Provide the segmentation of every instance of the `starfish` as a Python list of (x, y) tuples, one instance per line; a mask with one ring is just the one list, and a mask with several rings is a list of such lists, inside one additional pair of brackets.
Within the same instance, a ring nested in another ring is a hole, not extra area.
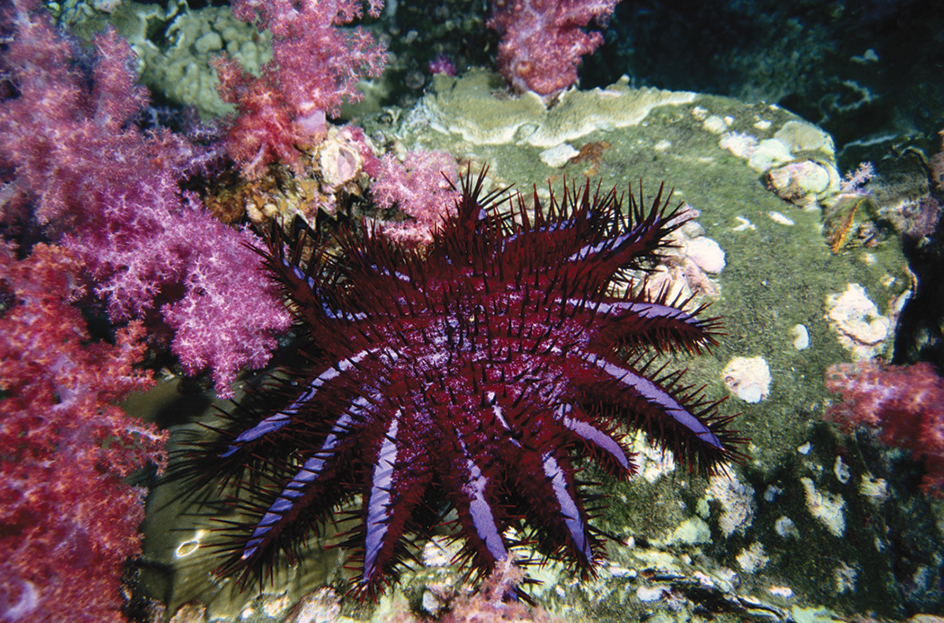
[(593, 526), (593, 495), (577, 476), (589, 461), (620, 479), (636, 472), (633, 454), (623, 439), (626, 430), (640, 429), (696, 472), (714, 473), (741, 456), (736, 447), (743, 442), (704, 391), (682, 383), (683, 373), (653, 362), (683, 352), (698, 353), (715, 344), (721, 322), (685, 301), (646, 292), (645, 278), (634, 277), (658, 262), (669, 235), (686, 221), (661, 188), (647, 210), (635, 195), (572, 185), (544, 205), (535, 190), (530, 210), (523, 196), (484, 191), (485, 173), (463, 178), (455, 212), (425, 249), (400, 245), (366, 223), (341, 229), (331, 253), (324, 248), (304, 263), (305, 236), (293, 240), (274, 228), (261, 255), (306, 337), (307, 366), (270, 385), (225, 416), (213, 441), (199, 445), (198, 472), (220, 474), (240, 487), (239, 502), (246, 518), (225, 526), (219, 573), (248, 575), (265, 571), (282, 551), (294, 560), (298, 544), (342, 507), (359, 506), (348, 518), (355, 524), (339, 541), (356, 563), (355, 591), (374, 597), (411, 558), (409, 536), (427, 536), (454, 510), (455, 537), (463, 543), (458, 559), (475, 571), (486, 572), (513, 556), (512, 548), (533, 547), (589, 573), (602, 558), (603, 535)]

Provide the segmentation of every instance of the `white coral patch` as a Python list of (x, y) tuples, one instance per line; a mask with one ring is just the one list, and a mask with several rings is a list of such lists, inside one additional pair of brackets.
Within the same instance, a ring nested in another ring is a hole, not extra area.
[(839, 595), (847, 592), (852, 593), (855, 588), (858, 571), (854, 568), (847, 565), (841, 562), (839, 567), (834, 570), (834, 579), (836, 591)]
[(769, 367), (766, 361), (761, 357), (746, 358), (738, 357), (729, 362), (722, 372), (722, 378), (731, 391), (739, 398), (750, 403), (756, 403), (768, 397), (771, 380)]
[(792, 161), (794, 157), (787, 145), (777, 139), (765, 139), (759, 143), (749, 158), (748, 165), (757, 172), (764, 172), (773, 167)]
[(864, 474), (862, 474), (858, 492), (869, 501), (873, 505), (878, 506), (888, 499), (889, 493), (887, 483), (884, 479), (872, 477)]
[(558, 145), (547, 149), (541, 152), (539, 156), (542, 161), (550, 167), (555, 168), (559, 168), (569, 163), (571, 159), (580, 154), (580, 152), (567, 143), (562, 143)]
[(726, 264), (724, 251), (716, 241), (705, 236), (701, 236), (690, 240), (686, 244), (686, 254), (699, 268), (708, 273), (717, 274), (723, 270)]
[(716, 115), (712, 115), (703, 122), (703, 128), (707, 131), (716, 134), (721, 134), (728, 128), (730, 124), (727, 120)]
[(639, 466), (642, 477), (648, 482), (654, 482), (664, 475), (673, 472), (676, 467), (673, 453), (655, 447), (647, 442), (645, 434), (639, 431), (634, 438), (632, 446), (636, 454), (635, 460)]
[(790, 599), (795, 595), (792, 589), (786, 586), (772, 586), (767, 589), (772, 595), (786, 599)]
[(761, 543), (755, 542), (748, 548), (742, 549), (736, 557), (738, 564), (745, 573), (752, 573), (766, 566), (769, 560)]
[(636, 595), (639, 601), (648, 603), (662, 600), (664, 598), (669, 596), (670, 594), (669, 590), (665, 587), (659, 586), (641, 586), (636, 590)]
[(848, 466), (843, 461), (841, 456), (837, 456), (835, 461), (833, 470), (836, 477), (841, 484), (845, 484), (850, 480), (851, 474)]
[(751, 158), (758, 146), (758, 142), (755, 137), (745, 133), (735, 132), (726, 132), (721, 137), (719, 141), (719, 147), (726, 149), (736, 156), (745, 159)]
[(881, 315), (875, 303), (870, 300), (865, 290), (859, 283), (849, 283), (845, 292), (828, 295), (826, 299), (826, 318), (837, 333), (840, 343), (858, 359), (870, 358), (878, 353), (889, 334), (891, 327), (891, 323), (888, 317)]
[(782, 516), (776, 520), (774, 528), (777, 534), (784, 539), (793, 538), (799, 538), (800, 536), (799, 532), (794, 523), (788, 516)]
[(716, 475), (711, 477), (709, 487), (704, 498), (716, 500), (721, 504), (722, 512), (719, 521), (719, 525), (725, 537), (729, 537), (737, 531), (743, 531), (752, 524), (754, 513), (754, 491), (751, 486), (741, 483), (737, 478), (736, 474), (729, 475)]

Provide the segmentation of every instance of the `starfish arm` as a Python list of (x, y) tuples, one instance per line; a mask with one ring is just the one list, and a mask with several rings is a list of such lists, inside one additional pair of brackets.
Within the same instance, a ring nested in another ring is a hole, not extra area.
[(360, 561), (359, 578), (354, 591), (374, 596), (385, 584), (395, 580), (403, 560), (409, 556), (406, 535), (422, 532), (425, 528), (417, 523), (418, 508), (424, 504), (427, 490), (432, 483), (434, 470), (430, 457), (426, 451), (425, 430), (403, 409), (396, 409), (388, 424), (384, 435), (367, 455), (371, 462), (368, 479), (364, 485), (363, 508), (357, 515), (359, 523), (349, 534), (346, 543), (358, 548)]
[(689, 311), (685, 310), (688, 301), (667, 302), (663, 294), (653, 299), (638, 297), (633, 300), (623, 300), (588, 302), (581, 299), (568, 299), (564, 302), (580, 321), (587, 324), (594, 323), (599, 327), (597, 341), (612, 348), (629, 347), (650, 347), (659, 352), (685, 351), (696, 355), (706, 348), (717, 344), (715, 337), (720, 333), (720, 321), (716, 318), (703, 318), (704, 306)]
[[(572, 271), (583, 276), (586, 292), (602, 292), (617, 272), (625, 270), (637, 270), (658, 260), (660, 250), (666, 247), (668, 235), (684, 223), (686, 219), (678, 217), (678, 210), (669, 210), (672, 192), (663, 200), (664, 185), (662, 184), (647, 213), (641, 205), (643, 201), (641, 187), (638, 202), (630, 187), (628, 213), (625, 220), (622, 211), (622, 200), (613, 192), (602, 200), (596, 199), (588, 205), (594, 206), (593, 211), (586, 207), (589, 195), (589, 186), (583, 193), (577, 213), (578, 236), (567, 260), (572, 266)], [(586, 212), (588, 217), (580, 219), (580, 214)]]
[(465, 540), (465, 554), (471, 558), (478, 569), (490, 569), (508, 557), (508, 547), (501, 533), (507, 519), (505, 512), (497, 502), (498, 497), (496, 493), (497, 483), (494, 476), (483, 471), (483, 467), (472, 458), (460, 440), (461, 454), (451, 468), (447, 480), (449, 493), (448, 498), (457, 512)]
[[(273, 224), (265, 239), (266, 246), (265, 250), (252, 249), (261, 255), (265, 267), (273, 283), (277, 285), (286, 301), (290, 304), (291, 311), (297, 322), (307, 327), (312, 331), (330, 325), (332, 321), (342, 320), (350, 322), (355, 322), (363, 319), (363, 314), (347, 311), (341, 311), (342, 306), (335, 300), (330, 288), (323, 287), (330, 281), (321, 276), (314, 274), (319, 263), (314, 257), (306, 263), (307, 268), (303, 268), (302, 256), (306, 241), (306, 236), (301, 236), (295, 239), (289, 239), (277, 225)], [(286, 245), (290, 247), (288, 256), (286, 252)]]
[(661, 376), (659, 372), (652, 374), (646, 369), (613, 362), (593, 352), (577, 354), (587, 365), (580, 375), (584, 377), (584, 402), (602, 411), (619, 413), (629, 423), (644, 430), (650, 438), (663, 447), (674, 451), (678, 459), (688, 464), (690, 468), (710, 473), (717, 470), (726, 459), (737, 456), (730, 446), (738, 441), (733, 433), (725, 428), (731, 418), (718, 417), (715, 411), (717, 403), (705, 403), (698, 392), (687, 392), (688, 388), (679, 386), (680, 372)]
[(304, 389), (286, 406), (281, 408), (276, 412), (258, 421), (253, 425), (239, 430), (219, 453), (219, 458), (228, 459), (235, 455), (246, 455), (256, 451), (258, 445), (265, 444), (270, 446), (280, 444), (286, 435), (298, 434), (292, 424), (300, 424), (299, 413), (303, 411), (310, 411), (312, 405), (326, 402), (324, 395), (335, 389), (334, 382), (347, 376), (374, 351), (364, 350), (343, 358), (323, 369), (304, 385)]
[(559, 406), (555, 413), (555, 418), (565, 429), (571, 433), (572, 438), (586, 449), (610, 474), (622, 478), (627, 478), (636, 473), (637, 469), (633, 461), (634, 454), (615, 438), (615, 431), (611, 430), (602, 423), (594, 421), (577, 403), (566, 403)]
[[(253, 571), (270, 564), (280, 550), (289, 550), (299, 529), (307, 529), (309, 524), (297, 522), (299, 515), (306, 513), (325, 518), (344, 495), (337, 485), (336, 472), (344, 467), (345, 457), (351, 454), (351, 444), (344, 444), (352, 427), (369, 405), (367, 399), (358, 399), (335, 420), (330, 432), (321, 442), (318, 448), (305, 457), (301, 465), (290, 470), (291, 476), (276, 489), (278, 493), (259, 514), (257, 505), (250, 508), (257, 514), (247, 521), (227, 522), (230, 526), (222, 530), (232, 535), (224, 540), (218, 549), (228, 553), (227, 559), (217, 571), (223, 575), (241, 571), (244, 578)], [(236, 499), (233, 505), (239, 508), (244, 506)], [(293, 533), (285, 539), (286, 531)]]
[(393, 417), (381, 442), (372, 470), (369, 493), (366, 497), (366, 517), (362, 584), (369, 584), (374, 582), (379, 569), (383, 569), (386, 556), (381, 557), (382, 550), (389, 551), (393, 543), (402, 535), (390, 530), (390, 525), (395, 509), (392, 501), (394, 472), (398, 453), (402, 452), (397, 435), (402, 411), (398, 411)]
[(539, 546), (547, 553), (557, 550), (564, 552), (567, 558), (583, 569), (590, 569), (594, 564), (594, 552), (597, 542), (589, 530), (582, 497), (575, 484), (575, 473), (566, 456), (553, 452), (522, 449), (515, 460), (516, 470), (510, 485), (520, 499), (521, 509), (529, 519), (529, 524), (534, 527)]

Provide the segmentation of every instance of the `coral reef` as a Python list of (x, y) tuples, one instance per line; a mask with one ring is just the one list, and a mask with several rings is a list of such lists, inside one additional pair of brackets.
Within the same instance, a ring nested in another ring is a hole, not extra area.
[(940, 496), (944, 495), (944, 383), (930, 364), (921, 362), (910, 366), (885, 365), (875, 359), (852, 364), (837, 364), (828, 369), (827, 388), (842, 395), (843, 402), (828, 409), (827, 416), (849, 430), (858, 424), (877, 429), (880, 440), (888, 445), (911, 450), (915, 457), (924, 461), (926, 472), (921, 486), (928, 492)]
[(27, 259), (18, 260), (12, 247), (0, 244), (0, 500), (0, 609), (4, 620), (54, 623), (73, 620), (122, 621), (119, 579), (126, 559), (140, 552), (141, 535), (136, 530), (144, 516), (143, 491), (124, 482), (129, 473), (152, 462), (162, 467), (165, 435), (152, 426), (129, 418), (115, 403), (151, 384), (150, 376), (134, 369), (144, 352), (143, 325), (134, 322), (117, 331), (114, 344), (92, 340), (80, 311), (72, 305), (81, 264), (65, 249), (38, 244)]
[(18, 0), (2, 14), (3, 23), (15, 34), (0, 62), (10, 88), (0, 96), (0, 167), (7, 177), (0, 206), (0, 223), (22, 236), (38, 236), (40, 232), (61, 243), (83, 261), (98, 295), (106, 299), (111, 320), (148, 319), (150, 335), (168, 341), (190, 374), (211, 366), (218, 393), (231, 396), (229, 385), (242, 365), (262, 366), (275, 346), (274, 334), (286, 329), (290, 321), (271, 293), (247, 246), (254, 243), (252, 235), (220, 225), (192, 196), (182, 194), (177, 182), (190, 175), (207, 170), (218, 155), (165, 130), (143, 133), (133, 122), (146, 106), (146, 91), (136, 83), (129, 46), (111, 30), (95, 38), (96, 55), (90, 67), (76, 59), (71, 42), (59, 35), (36, 2)]

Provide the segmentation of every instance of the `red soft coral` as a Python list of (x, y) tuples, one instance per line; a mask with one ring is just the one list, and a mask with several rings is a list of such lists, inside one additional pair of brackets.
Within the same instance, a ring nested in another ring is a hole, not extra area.
[(121, 621), (120, 577), (125, 560), (141, 550), (137, 527), (144, 515), (141, 490), (126, 485), (123, 477), (150, 461), (163, 465), (165, 436), (150, 425), (128, 418), (115, 403), (152, 383), (148, 375), (133, 368), (143, 354), (143, 329), (137, 322), (117, 332), (115, 344), (91, 341), (80, 311), (70, 304), (80, 267), (66, 250), (39, 244), (27, 259), (17, 260), (11, 248), (0, 245), (0, 439), (0, 605), (7, 619), (33, 621)]
[[(362, 16), (361, 2), (357, 0), (338, 0), (330, 3), (286, 0), (234, 0), (233, 14), (241, 20), (254, 23), (261, 29), (272, 30), (273, 59), (263, 67), (260, 77), (252, 76), (231, 59), (220, 59), (215, 65), (221, 81), (220, 92), (223, 99), (236, 105), (238, 114), (231, 127), (227, 141), (228, 152), (249, 177), (259, 177), (267, 164), (278, 161), (299, 168), (297, 144), (313, 144), (323, 139), (327, 132), (326, 117), (338, 115), (343, 101), (359, 101), (362, 97), (355, 84), (365, 76), (378, 77), (385, 65), (385, 48), (360, 28), (344, 30), (336, 28)], [(375, 17), (383, 6), (381, 0), (370, 1), (368, 12)]]
[(944, 497), (944, 382), (929, 363), (920, 363), (910, 366), (892, 366), (873, 361), (864, 361), (856, 365), (842, 364), (831, 366), (827, 372), (827, 389), (842, 394), (843, 402), (827, 409), (827, 417), (848, 429), (860, 424), (879, 429), (880, 438), (885, 444), (911, 450), (917, 458), (925, 460), (926, 472), (922, 485), (925, 490)]
[(600, 22), (606, 21), (620, 0), (492, 0), (492, 15), (487, 25), (504, 35), (498, 49), (497, 61), (501, 72), (508, 82), (522, 91), (533, 90), (548, 101), (577, 82), (577, 67), (584, 55), (594, 52), (604, 40), (599, 32), (586, 33), (583, 29), (593, 20)]

